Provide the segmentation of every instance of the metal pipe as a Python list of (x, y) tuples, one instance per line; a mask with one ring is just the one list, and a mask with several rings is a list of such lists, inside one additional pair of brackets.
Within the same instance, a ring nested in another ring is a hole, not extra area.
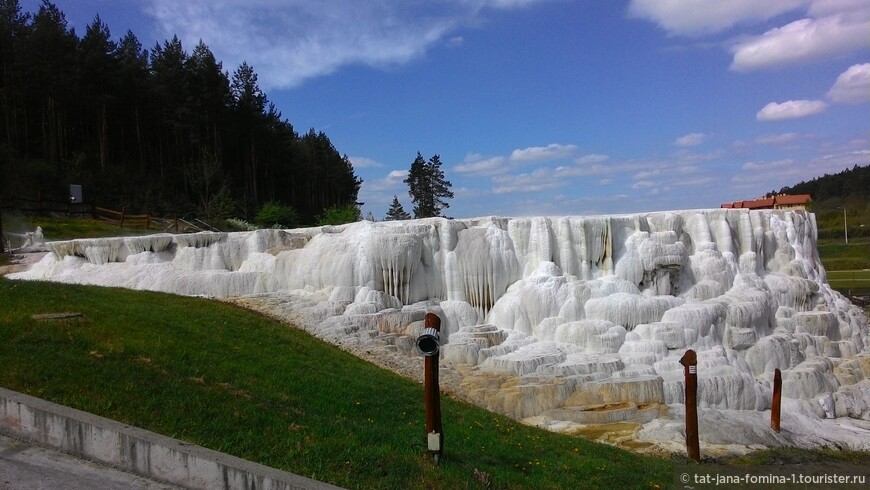
[(845, 205), (843, 208), (844, 222), (844, 226), (845, 244), (848, 245), (848, 229), (846, 211)]
[(685, 384), (685, 405), (686, 445), (689, 458), (699, 462), (700, 458), (697, 409), (697, 356), (694, 350), (688, 349), (679, 362), (684, 366)]
[(778, 367), (775, 371), (774, 376), (773, 395), (771, 413), (771, 427), (775, 432), (780, 432), (781, 395), (782, 383), (781, 371)]
[(3, 234), (2, 221), (2, 202), (0, 202), (0, 253), (4, 253), (5, 251), (5, 238)]
[[(435, 351), (426, 355), (424, 361), (424, 398), (426, 421), (427, 445), (437, 464), (443, 453), (444, 439), (441, 419), (440, 394), (438, 373), (439, 367), (438, 337), (436, 335), (435, 340), (436, 344)], [(440, 334), (440, 318), (432, 313), (427, 313), (424, 320), (425, 332), (418, 340), (418, 347), (422, 338), (425, 346), (427, 342), (431, 342), (431, 329)], [(424, 338), (426, 334), (430, 336)]]

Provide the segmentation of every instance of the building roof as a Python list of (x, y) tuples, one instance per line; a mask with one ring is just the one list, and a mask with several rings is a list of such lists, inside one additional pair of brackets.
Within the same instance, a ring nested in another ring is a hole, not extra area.
[(785, 195), (775, 196), (776, 204), (781, 205), (796, 205), (805, 204), (811, 200), (811, 196), (807, 194), (803, 194), (799, 195)]
[(782, 194), (777, 196), (761, 198), (753, 200), (743, 201), (735, 201), (731, 203), (722, 204), (720, 208), (734, 208), (757, 209), (772, 209), (778, 206), (787, 206), (804, 205), (811, 201), (811, 197), (809, 194), (791, 195)]

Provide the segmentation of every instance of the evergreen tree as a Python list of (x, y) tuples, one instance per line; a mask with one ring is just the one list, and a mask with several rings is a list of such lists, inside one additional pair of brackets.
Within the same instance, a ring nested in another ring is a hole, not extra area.
[(327, 211), (348, 210), (347, 216), (358, 218), (357, 199), (361, 183), (348, 157), (341, 154), (324, 133), (313, 130), (301, 137), (259, 87), (256, 72), (245, 62), (231, 76), (202, 41), (188, 55), (177, 36), (145, 50), (131, 30), (115, 42), (107, 25), (97, 15), (80, 38), (68, 25), (63, 13), (49, 0), (42, 1), (36, 14), (23, 13), (18, 0), (0, 0), (0, 197), (25, 189), (25, 197), (41, 195), (48, 200), (66, 202), (69, 182), (85, 185), (90, 204), (159, 214), (190, 213), (221, 218), (240, 211), (243, 218), (250, 219), (268, 202), (284, 203), (298, 214), (298, 224), (312, 224)]
[(147, 170), (146, 152), (148, 140), (146, 131), (149, 95), (152, 86), (149, 73), (148, 51), (143, 49), (141, 44), (133, 32), (129, 30), (117, 45), (116, 54), (119, 65), (117, 91), (119, 102), (118, 123), (120, 127), (120, 138), (118, 138), (120, 159), (130, 172), (144, 177)]
[(156, 140), (155, 156), (150, 156), (151, 160), (156, 160), (158, 172), (161, 179), (172, 183), (173, 191), (181, 195), (177, 183), (182, 181), (182, 170), (186, 159), (186, 155), (190, 149), (186, 143), (187, 125), (185, 103), (189, 93), (188, 75), (186, 70), (188, 55), (184, 50), (181, 42), (176, 36), (171, 40), (165, 41), (162, 46), (158, 43), (151, 51), (151, 69), (157, 113), (157, 120), (153, 121)]
[(35, 110), (24, 116), (31, 121), (29, 131), (40, 145), (36, 146), (49, 164), (60, 170), (70, 154), (70, 145), (74, 143), (74, 130), (71, 126), (76, 120), (73, 107), (77, 100), (75, 92), (77, 86), (76, 53), (78, 41), (75, 31), (69, 28), (64, 14), (54, 5), (45, 1), (33, 18), (31, 33), (24, 48), (28, 71), (24, 76), (30, 87), (28, 105)]
[(450, 190), (452, 184), (446, 180), (441, 165), (440, 156), (435, 154), (426, 162), (419, 151), (409, 171), (408, 176), (404, 181), (409, 187), (409, 193), (414, 204), (414, 210), (415, 218), (421, 218), (441, 216), (441, 211), (450, 205), (444, 200), (453, 198), (453, 194)]
[(441, 211), (449, 207), (449, 205), (444, 199), (452, 199), (454, 196), (451, 190), (452, 183), (445, 179), (445, 175), (441, 167), (442, 163), (438, 154), (434, 154), (427, 163), (427, 168), (429, 176), (429, 191), (431, 195), (432, 216), (441, 216)]
[(18, 0), (0, 0), (0, 110), (2, 114), (0, 121), (5, 153), (0, 160), (0, 168), (6, 162), (11, 163), (14, 157), (13, 148), (26, 132), (22, 130), (25, 105), (23, 100), (26, 93), (25, 82), (22, 72), (25, 58), (21, 45), (30, 33), (29, 14), (22, 13)]
[(85, 34), (79, 45), (79, 58), (78, 66), (80, 71), (81, 89), (82, 96), (79, 100), (87, 122), (83, 129), (88, 135), (85, 140), (96, 144), (96, 148), (89, 148), (89, 153), (99, 154), (99, 171), (104, 172), (109, 159), (108, 155), (110, 142), (109, 129), (109, 116), (110, 106), (114, 101), (113, 94), (118, 92), (114, 85), (119, 67), (115, 57), (117, 46), (112, 40), (109, 28), (97, 15), (91, 24), (87, 26)]
[(243, 191), (245, 208), (250, 203), (259, 203), (258, 166), (258, 160), (261, 141), (258, 137), (264, 121), (264, 115), (267, 105), (267, 97), (258, 86), (258, 77), (252, 66), (244, 62), (233, 74), (231, 85), (231, 91), (234, 103), (234, 118), (236, 126), (237, 146), (237, 163), (241, 167), (237, 169), (236, 178), (244, 184)]
[(405, 211), (402, 205), (399, 201), (397, 196), (395, 194), (389, 209), (386, 214), (385, 219), (386, 221), (395, 220), (404, 220), (411, 219), (411, 215)]

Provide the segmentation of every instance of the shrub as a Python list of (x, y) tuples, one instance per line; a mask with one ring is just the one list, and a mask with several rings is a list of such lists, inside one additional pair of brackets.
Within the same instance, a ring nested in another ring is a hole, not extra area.
[(276, 202), (267, 202), (258, 213), (255, 219), (255, 223), (262, 227), (280, 227), (293, 228), (297, 223), (298, 219), (296, 211), (292, 207)]
[(352, 204), (348, 204), (343, 206), (338, 206), (327, 209), (318, 218), (317, 224), (320, 226), (329, 225), (337, 225), (359, 221), (362, 218), (360, 212), (356, 205)]

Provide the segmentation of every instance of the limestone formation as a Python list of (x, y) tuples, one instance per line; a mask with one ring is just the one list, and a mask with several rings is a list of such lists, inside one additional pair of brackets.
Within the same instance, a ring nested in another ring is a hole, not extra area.
[[(114, 286), (237, 299), (248, 306), (264, 310), (346, 349), (382, 353), (382, 362), (392, 367), (419, 362), (412, 346), (426, 312), (436, 312), (442, 318), (443, 368), (447, 389), (482, 406), (543, 426), (565, 430), (595, 423), (637, 423), (636, 439), (676, 445), (683, 397), (683, 369), (677, 361), (688, 348), (698, 351), (698, 398), (703, 417), (754, 424), (771, 405), (773, 370), (782, 369), (784, 406), (792, 410), (794, 429), (807, 432), (799, 436), (769, 435), (768, 444), (828, 443), (842, 433), (865, 431), (864, 443), (843, 434), (843, 444), (870, 449), (870, 341), (866, 314), (826, 284), (826, 273), (817, 256), (815, 215), (800, 211), (718, 209), (594, 217), (475, 218), (369, 222), (306, 229), (115, 238), (48, 243), (51, 253), (29, 270), (9, 277)], [(701, 440), (711, 444), (752, 444), (765, 440), (750, 428), (730, 431), (702, 426)], [(822, 425), (828, 417), (841, 429)]]

